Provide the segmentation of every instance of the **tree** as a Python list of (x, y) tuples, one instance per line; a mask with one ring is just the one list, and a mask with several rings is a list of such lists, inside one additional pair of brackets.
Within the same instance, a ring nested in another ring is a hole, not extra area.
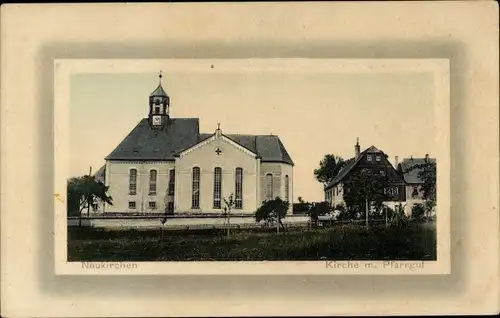
[(69, 215), (73, 215), (78, 214), (79, 218), (79, 224), (81, 227), (81, 218), (82, 212), (85, 207), (90, 208), (93, 204), (106, 203), (112, 205), (112, 197), (107, 194), (109, 187), (105, 186), (101, 181), (97, 181), (93, 176), (86, 175), (81, 177), (75, 177), (68, 180), (67, 185), (67, 207)]
[(418, 168), (418, 177), (422, 180), (422, 184), (419, 187), (419, 191), (421, 191), (423, 195), (423, 199), (425, 200), (424, 208), (426, 213), (428, 217), (436, 205), (436, 195), (437, 191), (436, 186), (436, 175), (437, 169), (435, 161), (431, 161), (426, 157), (423, 164), (416, 164), (411, 166), (408, 170), (408, 172)]
[(338, 174), (345, 165), (346, 163), (341, 157), (331, 154), (327, 154), (320, 162), (318, 168), (314, 170), (314, 174), (316, 179), (325, 186), (329, 184)]
[(231, 194), (228, 198), (224, 198), (225, 207), (224, 208), (224, 215), (226, 216), (227, 228), (227, 238), (229, 238), (230, 234), (230, 218), (231, 212), (233, 208), (235, 205), (235, 201), (233, 197), (233, 194)]
[(301, 196), (298, 197), (298, 202), (301, 203), (305, 203), (305, 202)]
[(415, 204), (412, 208), (411, 217), (418, 222), (421, 221), (422, 221), (423, 218), (425, 213), (425, 209), (424, 205), (420, 204)]
[(321, 216), (329, 214), (332, 210), (328, 202), (326, 201), (322, 201), (324, 202), (313, 202), (309, 210), (308, 214), (310, 218), (311, 223), (314, 222), (316, 223), (318, 219), (318, 216)]
[(286, 216), (287, 210), (288, 212), (289, 202), (285, 201), (278, 197), (272, 200), (268, 200), (264, 201), (262, 205), (258, 208), (255, 215), (257, 223), (263, 220), (269, 223), (277, 222), (277, 226), (278, 232), (280, 226), (284, 228), (282, 221)]
[(380, 210), (384, 201), (387, 199), (387, 190), (389, 186), (389, 181), (388, 177), (376, 173), (369, 169), (363, 169), (356, 171), (351, 175), (346, 183), (347, 188), (344, 194), (344, 200), (348, 208), (358, 212), (365, 211), (366, 226), (368, 227), (368, 219), (370, 208), (371, 206), (375, 210)]

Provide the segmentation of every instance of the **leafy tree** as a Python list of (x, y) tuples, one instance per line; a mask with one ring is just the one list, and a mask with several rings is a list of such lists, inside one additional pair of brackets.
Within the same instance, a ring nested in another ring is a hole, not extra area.
[(315, 202), (312, 204), (308, 214), (311, 218), (311, 219), (317, 219), (319, 215), (320, 216), (329, 214), (332, 210), (328, 202), (324, 201), (322, 202)]
[(436, 205), (436, 191), (437, 193), (436, 184), (436, 172), (437, 174), (436, 162), (430, 160), (426, 158), (424, 164), (417, 164), (413, 165), (409, 168), (409, 172), (415, 169), (418, 169), (418, 176), (423, 182), (419, 187), (419, 191), (421, 191), (423, 195), (423, 199), (425, 200), (424, 209), (428, 215), (433, 210)]
[(420, 204), (415, 204), (412, 208), (412, 212), (411, 216), (414, 220), (418, 221), (422, 221), (423, 218), (425, 213), (425, 209), (424, 205)]
[(273, 223), (278, 222), (279, 226), (284, 227), (282, 221), (286, 216), (289, 205), (288, 201), (283, 201), (281, 198), (277, 197), (272, 200), (268, 200), (264, 201), (262, 205), (258, 208), (255, 215), (257, 223), (263, 220), (269, 223)]
[(366, 222), (366, 226), (368, 226), (368, 219), (370, 208), (371, 206), (375, 210), (379, 210), (382, 208), (382, 204), (387, 198), (386, 190), (389, 185), (389, 180), (387, 176), (384, 176), (374, 172), (370, 169), (361, 169), (356, 171), (350, 176), (346, 185), (348, 190), (344, 192), (344, 200), (348, 208), (352, 209), (357, 212), (364, 211)]
[(80, 218), (80, 226), (81, 224), (81, 218), (82, 212), (86, 207), (89, 208), (94, 204), (105, 203), (112, 205), (112, 197), (107, 194), (109, 187), (105, 186), (101, 181), (97, 181), (93, 176), (87, 175), (79, 177), (75, 177), (68, 180), (67, 185), (67, 207), (69, 216), (77, 214)]
[(305, 202), (301, 196), (298, 197), (298, 202), (301, 203), (305, 203)]
[(341, 169), (345, 166), (346, 162), (340, 157), (332, 154), (327, 154), (320, 162), (318, 168), (314, 170), (314, 174), (316, 179), (325, 186), (333, 180), (337, 176)]
[(234, 209), (235, 203), (235, 202), (233, 194), (231, 194), (228, 198), (224, 198), (225, 207), (224, 208), (224, 214), (226, 218), (227, 226), (227, 238), (229, 238), (230, 234), (230, 218), (233, 207)]

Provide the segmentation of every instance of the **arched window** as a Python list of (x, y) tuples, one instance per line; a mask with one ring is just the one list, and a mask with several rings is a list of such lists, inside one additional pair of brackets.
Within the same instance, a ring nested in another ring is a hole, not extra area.
[(289, 202), (289, 176), (287, 175), (285, 175), (285, 201)]
[(131, 195), (135, 195), (137, 192), (137, 170), (135, 169), (130, 169), (129, 174), (129, 194)]
[(239, 167), (237, 167), (235, 173), (235, 208), (238, 209), (242, 209), (243, 204), (243, 188), (242, 190), (243, 184), (243, 169)]
[(157, 187), (157, 171), (155, 170), (150, 170), (149, 187), (149, 195), (156, 195)]
[(174, 195), (175, 189), (175, 169), (171, 169), (169, 172), (169, 179), (168, 194), (170, 195)]
[(200, 168), (195, 166), (192, 170), (192, 208), (195, 209), (199, 209), (200, 205)]
[(273, 177), (271, 173), (267, 173), (269, 174), (266, 174), (266, 200), (270, 200), (274, 199), (273, 196)]
[(214, 170), (214, 183), (213, 202), (213, 206), (216, 210), (221, 208), (221, 200), (222, 180), (222, 172), (220, 167), (216, 167)]

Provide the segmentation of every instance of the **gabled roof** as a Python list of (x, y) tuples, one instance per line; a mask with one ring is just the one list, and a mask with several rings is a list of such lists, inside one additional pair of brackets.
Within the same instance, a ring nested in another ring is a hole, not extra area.
[[(282, 162), (294, 165), (292, 160), (284, 145), (278, 136), (272, 135), (255, 135), (233, 134), (223, 134), (228, 138), (261, 157), (261, 162)], [(205, 140), (214, 134), (200, 134), (200, 140)]]
[(106, 165), (104, 165), (99, 169), (98, 169), (96, 173), (93, 175), (96, 181), (100, 181), (104, 183), (105, 183), (105, 171)]
[(161, 129), (152, 129), (149, 124), (148, 119), (144, 118), (138, 124), (125, 138), (105, 159), (108, 160), (175, 160), (174, 154), (198, 142), (199, 132), (199, 122), (198, 118), (173, 118), (169, 119), (168, 125)]
[(345, 161), (345, 165), (344, 166), (333, 180), (329, 183), (328, 182), (327, 186), (324, 188), (327, 189), (337, 184), (342, 181), (345, 176), (352, 170), (365, 154), (370, 153), (384, 153), (373, 145), (361, 152), (357, 158), (352, 158)]
[[(169, 123), (164, 129), (151, 129), (147, 118), (143, 118), (139, 123), (125, 138), (105, 159), (110, 160), (175, 160), (175, 156), (182, 151), (195, 145), (204, 140), (213, 136), (213, 134), (199, 133), (199, 122), (198, 118), (173, 118), (169, 119)], [(228, 138), (261, 157), (261, 162), (283, 162), (292, 165), (294, 164), (290, 156), (278, 136), (270, 135), (257, 135), (225, 134), (223, 135)]]
[[(422, 170), (418, 168), (412, 169), (410, 170), (411, 167), (415, 165), (419, 165), (427, 163), (425, 158), (404, 158), (402, 162), (398, 164), (402, 169), (404, 180), (408, 183), (421, 183), (423, 182), (419, 176), (419, 172)], [(436, 163), (436, 159), (434, 158), (428, 158), (428, 161), (432, 163)]]

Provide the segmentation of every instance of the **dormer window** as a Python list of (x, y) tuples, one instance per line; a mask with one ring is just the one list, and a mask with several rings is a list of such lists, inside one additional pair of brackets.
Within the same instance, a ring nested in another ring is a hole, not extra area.
[(372, 162), (372, 155), (367, 155), (367, 161)]
[(376, 161), (379, 162), (381, 161), (381, 156), (380, 155), (376, 155)]

